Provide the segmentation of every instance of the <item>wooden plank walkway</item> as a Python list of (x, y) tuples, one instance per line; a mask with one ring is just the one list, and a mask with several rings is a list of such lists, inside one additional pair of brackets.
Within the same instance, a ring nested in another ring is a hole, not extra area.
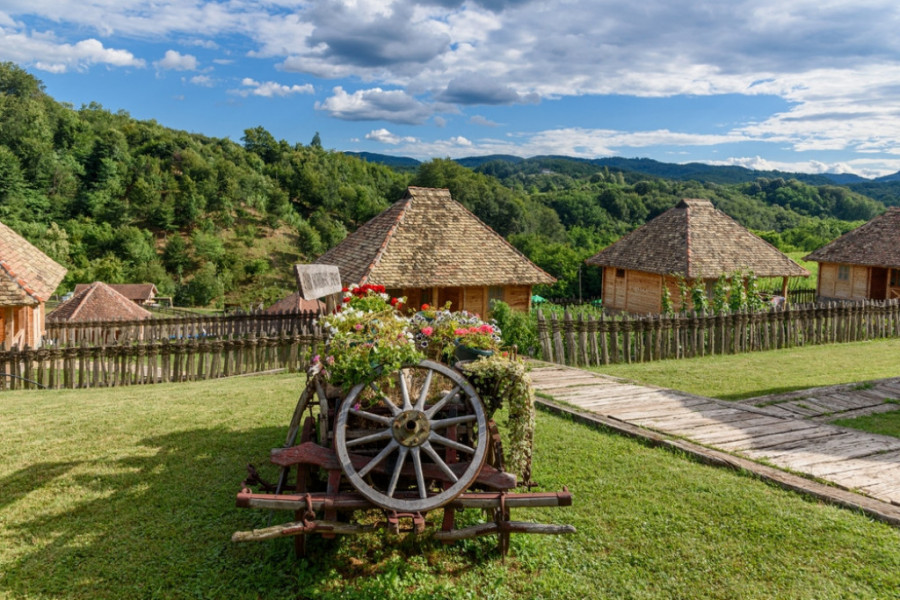
[[(819, 418), (843, 405), (840, 412), (852, 413), (860, 408), (860, 401), (838, 389), (821, 395), (824, 400), (786, 409), (784, 403), (798, 402), (799, 396), (779, 402), (732, 402), (700, 397), (678, 391), (629, 384), (613, 378), (559, 365), (537, 363), (530, 373), (537, 393), (552, 397), (558, 406), (569, 405), (578, 411), (591, 413), (641, 428), (679, 437), (704, 446), (828, 482), (842, 489), (864, 494), (876, 500), (900, 506), (900, 439), (848, 429), (822, 422)], [(900, 392), (900, 379), (869, 395), (870, 405), (884, 405), (885, 391)], [(871, 391), (871, 386), (856, 391)]]
[(826, 422), (833, 421), (837, 419), (850, 418), (900, 409), (900, 377), (858, 383), (827, 386), (768, 395), (740, 401), (741, 403), (761, 408), (770, 413), (788, 417), (795, 416)]

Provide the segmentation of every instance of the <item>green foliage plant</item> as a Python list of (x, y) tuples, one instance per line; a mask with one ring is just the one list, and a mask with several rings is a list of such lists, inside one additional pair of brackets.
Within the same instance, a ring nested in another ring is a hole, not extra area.
[(730, 288), (729, 287), (728, 279), (725, 274), (721, 274), (713, 286), (712, 309), (715, 314), (723, 314), (728, 306), (728, 300)]
[(703, 280), (698, 278), (694, 281), (690, 291), (693, 310), (697, 311), (698, 313), (707, 311), (709, 307), (709, 299), (707, 295), (705, 283)]
[(460, 368), (474, 386), (490, 415), (504, 404), (508, 412), (508, 442), (504, 445), (505, 469), (517, 475), (522, 483), (527, 484), (531, 482), (531, 468), (535, 422), (534, 391), (524, 360), (513, 356), (506, 351), (460, 364)]
[(672, 303), (671, 295), (669, 291), (668, 286), (664, 283), (662, 287), (661, 302), (661, 306), (662, 314), (669, 316), (675, 315), (675, 312)]
[(729, 309), (733, 312), (737, 312), (747, 308), (748, 304), (747, 292), (743, 282), (743, 277), (741, 272), (735, 272), (731, 277), (730, 293), (728, 303)]
[(537, 333), (537, 322), (535, 316), (524, 311), (513, 310), (506, 302), (496, 300), (491, 303), (491, 318), (501, 330), (502, 344), (506, 347), (515, 347), (522, 352), (532, 356), (540, 345)]

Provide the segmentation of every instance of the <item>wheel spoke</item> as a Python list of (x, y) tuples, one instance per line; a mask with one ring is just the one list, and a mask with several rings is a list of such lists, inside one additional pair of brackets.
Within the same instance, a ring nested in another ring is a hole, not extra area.
[(387, 496), (392, 497), (395, 491), (403, 465), (409, 450), (409, 448), (405, 446), (400, 446), (400, 450), (396, 461), (395, 466), (387, 492)]
[(410, 401), (409, 392), (407, 381), (406, 373), (403, 368), (396, 372), (401, 393), (402, 403), (402, 410), (406, 411), (412, 409), (412, 405)]
[(419, 497), (424, 500), (427, 496), (427, 490), (425, 486), (424, 474), (422, 468), (421, 459), (421, 455), (419, 447), (411, 447), (413, 461), (419, 493)]
[(472, 454), (476, 451), (473, 448), (449, 439), (436, 433), (437, 432), (432, 431), (429, 436), (428, 441), (432, 441), (456, 450), (470, 454)]
[(363, 468), (358, 471), (358, 476), (363, 477), (379, 464), (395, 449), (400, 446), (396, 441), (392, 440), (381, 452), (368, 462)]
[(431, 429), (440, 429), (459, 424), (473, 422), (477, 420), (477, 415), (465, 415), (463, 416), (455, 417), (433, 421), (430, 423)]
[(430, 418), (435, 414), (462, 389), (457, 385), (451, 390), (439, 401), (434, 405), (425, 411), (426, 417)]
[(352, 415), (382, 424), (390, 427), (392, 423), (392, 419), (379, 415), (360, 410), (355, 410), (357, 411), (353, 411)]
[(421, 389), (418, 399), (415, 406), (415, 410), (424, 411), (425, 404), (431, 384), (433, 374), (433, 370), (426, 370), (426, 377)]
[(393, 435), (391, 429), (386, 429), (386, 430), (358, 438), (348, 440), (345, 445), (349, 447), (360, 445), (368, 443), (392, 438)]
[(450, 468), (441, 458), (428, 441), (426, 441), (421, 447), (441, 470), (454, 484), (458, 479), (455, 473)]
[(396, 406), (392, 400), (373, 383), (369, 386), (378, 394), (388, 407), (391, 412), (392, 416), (395, 416), (401, 412), (402, 412), (400, 408)]

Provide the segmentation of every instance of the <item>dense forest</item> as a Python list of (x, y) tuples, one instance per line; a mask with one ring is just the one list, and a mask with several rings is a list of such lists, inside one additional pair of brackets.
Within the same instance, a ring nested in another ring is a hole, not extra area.
[(55, 101), (45, 93), (42, 82), (10, 62), (0, 64), (0, 219), (70, 270), (59, 291), (71, 290), (76, 283), (100, 280), (111, 283), (151, 282), (181, 305), (268, 304), (295, 289), (290, 265), (310, 261), (403, 195), (406, 185), (450, 188), (452, 195), (560, 281), (552, 288), (538, 291), (554, 296), (570, 295), (598, 293), (599, 275), (582, 260), (686, 197), (703, 197), (783, 250), (812, 250), (897, 203), (900, 189), (874, 186), (868, 195), (834, 184), (813, 185), (796, 178), (768, 177), (728, 184), (659, 177), (586, 161), (554, 157), (519, 160), (503, 157), (478, 161), (469, 167), (448, 159), (392, 167), (324, 148), (315, 131), (308, 145), (278, 140), (262, 127), (247, 128), (240, 142), (174, 130), (93, 104), (76, 108)]

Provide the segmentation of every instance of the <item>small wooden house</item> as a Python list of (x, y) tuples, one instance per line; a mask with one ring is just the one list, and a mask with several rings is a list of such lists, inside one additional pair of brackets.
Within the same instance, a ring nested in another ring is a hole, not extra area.
[(27, 346), (35, 347), (41, 344), (44, 330), (45, 304), (68, 271), (43, 253), (6, 225), (0, 222), (0, 342), (5, 350)]
[(320, 313), (324, 311), (325, 303), (320, 300), (305, 300), (299, 292), (295, 292), (278, 301), (273, 304), (265, 310), (266, 313), (271, 314), (310, 312)]
[(751, 272), (758, 277), (782, 277), (782, 291), (785, 296), (789, 277), (805, 277), (810, 273), (788, 257), (717, 209), (707, 199), (684, 199), (677, 205), (588, 259), (585, 263), (603, 268), (602, 299), (605, 308), (636, 313), (658, 313), (662, 311), (663, 285), (668, 288), (675, 309), (680, 309), (678, 277), (693, 285), (699, 280), (704, 281), (709, 295), (718, 277)]
[(70, 299), (61, 304), (47, 316), (47, 322), (62, 322), (81, 323), (99, 321), (137, 321), (151, 318), (152, 314), (116, 290), (110, 285), (100, 282), (94, 282), (73, 295)]
[(817, 294), (819, 301), (872, 299), (879, 300), (900, 298), (900, 207), (891, 207), (883, 214), (804, 257), (805, 259), (819, 263)]
[(316, 263), (338, 266), (343, 284), (383, 284), (392, 296), (405, 296), (410, 307), (425, 304), (441, 306), (450, 301), (453, 310), (465, 310), (482, 315), (488, 315), (490, 300), (500, 300), (519, 310), (530, 309), (532, 285), (554, 283), (555, 279), (530, 261), (503, 238), (452, 198), (448, 189), (409, 187), (403, 198), (365, 224), (319, 258)]
[[(112, 289), (124, 296), (139, 306), (143, 306), (154, 302), (158, 291), (153, 283), (132, 284), (106, 284)], [(91, 284), (80, 283), (76, 284), (73, 295), (77, 295), (82, 291), (88, 288)]]

